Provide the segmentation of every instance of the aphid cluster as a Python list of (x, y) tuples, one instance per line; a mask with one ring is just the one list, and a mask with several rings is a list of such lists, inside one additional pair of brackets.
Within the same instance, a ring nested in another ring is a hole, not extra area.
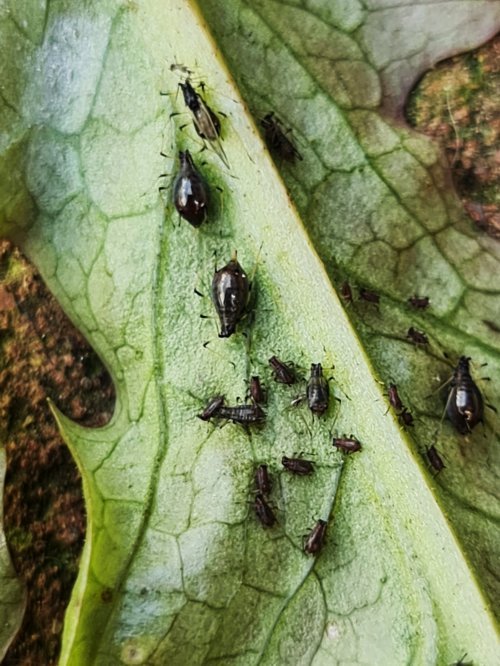
[[(219, 338), (228, 338), (236, 333), (238, 326), (251, 309), (251, 282), (234, 253), (229, 262), (214, 272), (211, 288), (211, 298), (220, 323)], [(173, 203), (180, 216), (196, 229), (210, 218), (210, 188), (197, 167), (189, 149), (179, 151), (179, 167), (172, 186)], [(484, 406), (482, 396), (470, 373), (468, 357), (462, 355), (449, 381), (450, 386), (444, 412), (459, 434), (468, 434), (483, 418)], [(182, 65), (175, 64), (170, 68), (182, 77), (179, 87), (196, 133), (219, 157), (228, 169), (229, 163), (221, 142), (221, 119), (205, 101), (203, 84), (198, 89), (193, 86), (190, 69)], [(227, 406), (224, 395), (216, 395), (209, 399), (199, 418), (204, 421), (217, 419), (237, 424), (247, 429), (264, 426), (267, 416), (265, 409), (268, 394), (255, 374), (250, 380), (248, 396), (251, 402)], [(269, 112), (260, 121), (268, 147), (279, 158), (293, 164), (303, 158), (292, 141), (290, 132), (273, 112)], [(314, 417), (322, 417), (328, 412), (330, 396), (329, 380), (325, 377), (321, 363), (312, 363), (304, 394), (294, 399), (293, 406), (305, 401)], [(269, 498), (273, 485), (268, 466), (262, 462), (255, 470), (255, 494), (253, 506), (257, 518), (264, 528), (273, 528), (278, 522)], [(268, 360), (275, 383), (290, 386), (303, 381), (293, 363), (283, 361), (273, 354)], [(300, 456), (289, 457), (283, 454), (281, 461), (284, 471), (299, 477), (308, 477), (314, 474), (315, 468), (314, 462)], [(304, 538), (303, 549), (306, 554), (317, 555), (325, 540), (327, 521), (319, 519)], [(391, 383), (388, 388), (388, 399), (403, 426), (413, 426), (413, 416), (402, 402), (395, 384)], [(362, 446), (357, 437), (344, 435), (332, 439), (332, 447), (348, 455), (361, 451)], [(437, 475), (446, 467), (434, 444), (426, 448), (427, 459)], [(416, 346), (429, 345), (427, 334), (411, 325), (404, 339)], [(377, 307), (380, 301), (379, 293), (360, 286), (357, 291), (359, 299)], [(409, 306), (416, 310), (425, 310), (430, 304), (429, 297), (416, 294), (407, 299)], [(354, 300), (353, 289), (345, 280), (340, 287), (340, 294), (345, 303), (352, 304)]]

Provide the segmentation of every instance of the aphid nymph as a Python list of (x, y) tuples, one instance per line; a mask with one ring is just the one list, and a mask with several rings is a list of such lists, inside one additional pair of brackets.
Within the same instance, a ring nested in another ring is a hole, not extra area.
[(298, 458), (289, 458), (286, 456), (282, 456), (282, 463), (283, 467), (295, 475), (304, 476), (311, 475), (314, 471), (314, 466), (312, 461), (304, 459)]
[(261, 464), (256, 468), (255, 475), (255, 482), (257, 490), (263, 495), (265, 496), (270, 494), (272, 489), (272, 484), (267, 465), (265, 464)]
[(319, 416), (323, 414), (327, 410), (329, 402), (329, 387), (328, 382), (323, 374), (322, 364), (311, 364), (311, 374), (307, 384), (306, 391), (309, 409), (315, 414)]
[(446, 406), (446, 413), (453, 426), (461, 434), (468, 434), (477, 424), (483, 420), (484, 406), (482, 395), (471, 376), (469, 367), (470, 357), (461, 356), (452, 376), (451, 383), (451, 387), (448, 396)]
[(327, 523), (323, 520), (319, 519), (310, 532), (305, 538), (304, 543), (304, 553), (312, 555), (317, 555), (323, 546), (325, 540)]
[(287, 385), (291, 385), (296, 383), (297, 379), (296, 374), (293, 368), (278, 359), (276, 356), (272, 356), (269, 360), (269, 363), (273, 369), (273, 376), (275, 381)]
[(302, 156), (287, 135), (287, 131), (284, 130), (280, 120), (276, 117), (274, 113), (270, 112), (263, 118), (260, 123), (264, 130), (266, 142), (270, 150), (274, 152), (280, 157), (286, 161), (294, 163), (296, 159), (303, 160)]
[(276, 518), (273, 511), (262, 494), (258, 493), (255, 498), (254, 503), (254, 509), (257, 517), (261, 523), (263, 527), (272, 527), (276, 522)]
[(356, 438), (351, 435), (349, 438), (345, 436), (338, 438), (333, 438), (332, 442), (333, 446), (343, 451), (347, 454), (352, 453), (359, 451), (362, 447), (360, 442)]

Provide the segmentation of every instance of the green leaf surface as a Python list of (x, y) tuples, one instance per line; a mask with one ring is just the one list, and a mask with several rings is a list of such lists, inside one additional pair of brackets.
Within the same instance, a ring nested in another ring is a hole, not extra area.
[[(16, 578), (8, 550), (3, 527), (2, 503), (0, 503), (0, 661), (2, 660), (13, 637), (19, 628), (22, 620), (26, 602), (25, 590)], [(3, 497), (3, 490), (6, 462), (5, 450), (0, 447), (0, 498)]]
[[(66, 310), (107, 364), (117, 388), (117, 408), (108, 427), (86, 431), (56, 412), (61, 429), (82, 471), (88, 515), (87, 537), (78, 578), (66, 619), (61, 664), (316, 663), (447, 664), (466, 652), (475, 663), (495, 664), (497, 642), (493, 618), (477, 581), (493, 596), (498, 535), (498, 505), (495, 494), (498, 424), (493, 412), (483, 430), (460, 440), (447, 424), (440, 435), (449, 466), (436, 480), (424, 469), (423, 446), (434, 435), (443, 407), (442, 396), (427, 397), (439, 375), (450, 376), (442, 350), (490, 362), (489, 375), (498, 367), (498, 336), (480, 323), (499, 303), (494, 277), (499, 251), (489, 239), (478, 238), (461, 218), (433, 145), (387, 118), (398, 115), (406, 90), (423, 67), (445, 53), (477, 44), (498, 20), (498, 4), (483, 2), (453, 3), (452, 21), (440, 2), (412, 7), (347, 2), (271, 3), (201, 3), (249, 106), (258, 115), (273, 108), (297, 133), (304, 162), (284, 170), (286, 184), (307, 228), (307, 234), (197, 10), (188, 2), (89, 2), (80, 7), (62, 2), (13, 2), (3, 9), (0, 38), (11, 58), (4, 64), (0, 194), (2, 230), (21, 242)], [(187, 116), (168, 117), (183, 108), (169, 64), (176, 62), (200, 70), (209, 104), (222, 113), (224, 147), (231, 170), (209, 149), (196, 158), (213, 191), (212, 221), (197, 231), (177, 219), (158, 194), (158, 174), (175, 171), (177, 149), (201, 147)], [(235, 248), (256, 292), (255, 316), (243, 326), (249, 334), (218, 340), (210, 304), (192, 291), (209, 292), (215, 252), (220, 266)], [(266, 360), (273, 352), (306, 368), (319, 361), (334, 378), (331, 386), (339, 400), (321, 420), (288, 405), (295, 393), (272, 383)], [(250, 373), (263, 376), (271, 392), (266, 426), (250, 435), (235, 424), (220, 429), (195, 419), (208, 396), (224, 392), (231, 404), (244, 395)], [(276, 477), (273, 497), (280, 525), (263, 531), (249, 506), (254, 465), (267, 461)], [(380, 310), (355, 304), (348, 318), (331, 286), (347, 274), (382, 291)], [(417, 418), (414, 438), (402, 431), (386, 404), (378, 377), (396, 379)], [(319, 516), (329, 520), (327, 544), (316, 561), (302, 554), (301, 536)], [(316, 472), (313, 478), (293, 478), (280, 471), (280, 456), (303, 451), (315, 458)], [(330, 433), (355, 432), (365, 447), (345, 462), (330, 446)], [(402, 339), (409, 321), (432, 335), (431, 351), (415, 349)], [(403, 303), (415, 290), (431, 295), (433, 309), (416, 317)], [(487, 397), (497, 403), (498, 388), (493, 381)]]

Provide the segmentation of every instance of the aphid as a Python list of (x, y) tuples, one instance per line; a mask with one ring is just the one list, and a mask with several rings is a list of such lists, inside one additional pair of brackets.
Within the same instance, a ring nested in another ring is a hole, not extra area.
[(380, 301), (380, 296), (375, 292), (364, 288), (360, 288), (359, 290), (359, 294), (360, 298), (366, 301), (371, 303), (378, 304)]
[(289, 458), (283, 455), (282, 459), (282, 463), (283, 467), (294, 474), (302, 476), (311, 475), (314, 471), (314, 466), (312, 461), (299, 458)]
[(265, 404), (266, 400), (266, 393), (260, 382), (259, 376), (252, 376), (250, 382), (250, 395), (254, 404)]
[(182, 91), (185, 103), (193, 115), (193, 120), (196, 131), (201, 138), (211, 141), (215, 141), (219, 139), (221, 127), (219, 118), (210, 108), (199, 94), (193, 88), (188, 77), (184, 82), (178, 83)]
[(409, 327), (406, 337), (410, 340), (416, 345), (425, 345), (429, 343), (427, 335), (423, 332), (419, 331), (413, 327)]
[(213, 416), (217, 416), (220, 409), (224, 403), (224, 396), (220, 395), (214, 397), (210, 399), (207, 405), (203, 411), (198, 417), (202, 420), (207, 421)]
[(279, 360), (276, 356), (273, 356), (269, 359), (269, 363), (273, 369), (273, 377), (276, 382), (285, 384), (290, 385), (296, 383), (297, 379), (295, 371), (288, 365)]
[(454, 371), (451, 381), (451, 387), (448, 396), (446, 406), (446, 413), (453, 426), (461, 434), (466, 434), (472, 430), (477, 424), (483, 420), (484, 406), (482, 396), (477, 386), (471, 376), (469, 368), (470, 357), (461, 356), (459, 360), (457, 366)]
[(175, 207), (181, 216), (189, 222), (193, 227), (199, 227), (205, 220), (207, 216), (207, 209), (209, 201), (209, 195), (207, 186), (202, 177), (196, 168), (188, 150), (179, 152), (180, 165), (180, 169), (173, 185), (173, 198)]
[(308, 554), (315, 555), (321, 550), (325, 540), (327, 523), (323, 520), (319, 519), (309, 534), (305, 537), (304, 544), (304, 552)]
[(266, 413), (257, 405), (240, 405), (238, 406), (221, 406), (215, 415), (220, 418), (229, 420), (242, 425), (260, 424), (266, 419)]
[(397, 386), (393, 383), (391, 383), (388, 388), (388, 397), (390, 404), (394, 409), (399, 410), (405, 409), (398, 393)]
[(319, 416), (323, 414), (328, 409), (329, 395), (329, 389), (328, 382), (324, 377), (321, 364), (313, 364), (311, 366), (311, 374), (306, 390), (308, 405), (311, 411)]
[(398, 416), (398, 419), (402, 426), (403, 425), (408, 427), (409, 426), (413, 426), (414, 424), (414, 419), (412, 415), (405, 406), (403, 408), (401, 412)]
[(269, 148), (277, 154), (281, 158), (289, 162), (294, 163), (296, 159), (301, 160), (303, 159), (301, 155), (292, 142), (287, 136), (279, 119), (275, 116), (273, 112), (269, 112), (260, 122), (265, 132), (265, 138)]
[(229, 337), (235, 332), (236, 326), (245, 313), (248, 302), (250, 287), (248, 277), (238, 262), (236, 252), (230, 262), (225, 266), (215, 272), (212, 283), (212, 299), (220, 320), (221, 330), (218, 337)]
[(350, 284), (346, 281), (344, 281), (341, 286), (340, 289), (340, 294), (343, 300), (347, 303), (352, 303), (353, 301), (353, 295), (352, 290)]
[(485, 325), (492, 331), (496, 333), (500, 333), (500, 326), (496, 323), (492, 321), (488, 320), (482, 320)]
[(430, 301), (429, 297), (425, 296), (426, 297), (418, 297), (416, 294), (408, 299), (408, 302), (413, 308), (418, 309), (426, 309), (429, 305)]
[(267, 465), (266, 464), (262, 464), (257, 467), (255, 474), (255, 482), (257, 490), (263, 495), (269, 495), (272, 488), (272, 484)]
[(431, 445), (432, 446), (426, 448), (426, 454), (430, 464), (436, 471), (438, 473), (444, 469), (445, 467), (444, 463), (435, 446)]
[(349, 438), (345, 437), (339, 438), (333, 438), (332, 445), (348, 454), (359, 451), (362, 447), (360, 442), (356, 438), (351, 435)]
[(273, 511), (261, 493), (258, 493), (255, 498), (254, 503), (254, 509), (257, 517), (263, 526), (264, 527), (272, 527), (276, 522), (276, 518)]

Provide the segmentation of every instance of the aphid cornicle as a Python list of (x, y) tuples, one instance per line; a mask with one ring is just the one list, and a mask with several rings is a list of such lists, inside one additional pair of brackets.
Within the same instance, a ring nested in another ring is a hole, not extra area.
[(173, 185), (173, 199), (175, 207), (179, 214), (193, 226), (198, 227), (206, 220), (209, 200), (209, 195), (207, 186), (194, 164), (193, 160), (188, 150), (179, 152), (180, 165), (180, 169)]
[(360, 442), (356, 438), (351, 435), (349, 438), (345, 436), (341, 438), (333, 438), (332, 442), (333, 446), (343, 451), (347, 454), (352, 453), (359, 451), (362, 447)]
[(194, 126), (199, 136), (210, 141), (216, 141), (220, 135), (221, 128), (219, 119), (202, 98), (194, 89), (188, 79), (178, 84), (182, 91), (185, 103), (193, 115)]
[(303, 160), (302, 156), (296, 148), (291, 140), (288, 138), (280, 120), (275, 116), (273, 112), (270, 112), (259, 122), (264, 129), (266, 142), (271, 151), (274, 151), (278, 156), (287, 161), (293, 163), (296, 159)]
[(314, 555), (318, 554), (324, 544), (326, 533), (327, 522), (323, 520), (319, 519), (309, 534), (305, 537), (304, 544), (304, 552), (308, 554)]
[(306, 392), (309, 408), (314, 414), (321, 415), (327, 410), (329, 402), (329, 385), (323, 374), (322, 365), (313, 363), (311, 366), (311, 373), (310, 378), (307, 384)]
[(250, 289), (248, 277), (238, 262), (236, 256), (236, 251), (233, 257), (227, 265), (215, 272), (212, 283), (212, 299), (220, 321), (221, 329), (218, 337), (229, 337), (235, 332), (236, 326), (245, 313), (247, 307)]
[(276, 522), (276, 518), (273, 511), (262, 494), (258, 493), (255, 498), (254, 503), (254, 509), (257, 517), (261, 523), (265, 527), (272, 527)]
[(450, 390), (448, 396), (446, 406), (446, 413), (453, 426), (461, 434), (468, 434), (477, 424), (483, 420), (484, 406), (482, 396), (477, 386), (471, 376), (469, 368), (470, 357), (461, 356), (459, 360), (452, 377)]
[(269, 495), (272, 489), (272, 484), (267, 465), (265, 464), (261, 464), (256, 468), (255, 475), (255, 482), (257, 490), (263, 495)]
[(216, 416), (224, 403), (224, 395), (220, 395), (214, 397), (210, 399), (202, 413), (198, 416), (201, 420), (208, 421), (212, 416)]
[(294, 474), (301, 476), (311, 475), (314, 471), (314, 466), (312, 461), (304, 459), (298, 458), (289, 458), (286, 456), (282, 456), (282, 463), (283, 467)]
[(432, 446), (426, 448), (426, 454), (430, 464), (436, 471), (438, 473), (444, 469), (445, 467), (444, 463), (435, 446), (431, 445)]
[(293, 368), (279, 360), (276, 356), (272, 356), (268, 361), (273, 369), (273, 376), (275, 381), (287, 385), (291, 385), (297, 382), (297, 378)]

